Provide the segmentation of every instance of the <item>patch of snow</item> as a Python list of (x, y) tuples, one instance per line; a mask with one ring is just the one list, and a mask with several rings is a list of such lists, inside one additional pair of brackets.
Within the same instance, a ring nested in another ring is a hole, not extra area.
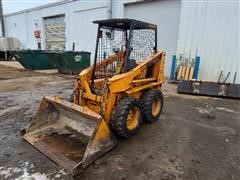
[(20, 180), (26, 180), (24, 179), (33, 180), (47, 180), (49, 179), (48, 176), (42, 173), (37, 172), (37, 173), (30, 174), (28, 171), (28, 170), (33, 168), (34, 167), (33, 164), (28, 165), (30, 164), (28, 162), (24, 162), (21, 168), (15, 167), (10, 167), (8, 168), (4, 167), (0, 167), (0, 175), (1, 175), (5, 178), (11, 177), (12, 176), (17, 173), (24, 173), (18, 177), (17, 177), (13, 179)]
[(18, 173), (22, 171), (21, 169), (16, 167), (14, 168), (12, 167), (8, 168), (0, 167), (0, 175), (4, 176), (4, 178), (8, 178), (9, 177), (13, 174)]
[(224, 111), (232, 113), (239, 113), (234, 111), (235, 110), (225, 108), (223, 107), (215, 107), (216, 110)]
[(200, 112), (198, 113), (207, 114), (211, 113), (211, 111), (212, 110), (200, 107), (196, 107), (196, 109)]
[(49, 179), (47, 175), (39, 172), (31, 174), (28, 171), (28, 170), (33, 168), (34, 167), (33, 164), (30, 164), (29, 166), (29, 162), (24, 162), (23, 167), (23, 171), (24, 173), (20, 176), (15, 179), (18, 180), (23, 180), (27, 179), (32, 180), (47, 180)]
[(63, 175), (66, 175), (68, 173), (64, 172), (66, 171), (62, 169), (60, 170), (59, 171), (55, 176), (55, 178), (59, 178)]
[(222, 107), (212, 107), (207, 106), (203, 107), (195, 107), (195, 110), (196, 108), (199, 112), (200, 113), (204, 114), (208, 114), (212, 112), (213, 111), (218, 111), (216, 110), (221, 111), (225, 111), (231, 113), (240, 113), (240, 112), (237, 112), (231, 109), (226, 108)]
[[(30, 173), (29, 170), (33, 168), (34, 168), (34, 166), (33, 164), (29, 164), (29, 162), (24, 162), (21, 167), (22, 168), (16, 167), (8, 167), (10, 168), (4, 167), (0, 167), (0, 175), (4, 177), (4, 178), (8, 178), (13, 176), (15, 174), (20, 173), (22, 174), (18, 177), (13, 178), (15, 179), (18, 180), (49, 180), (51, 174), (46, 174), (38, 172), (34, 173)], [(63, 175), (65, 175), (67, 174), (64, 169), (60, 169), (57, 173), (54, 178), (51, 179), (59, 178)]]
[(24, 170), (24, 174), (19, 177), (16, 178), (16, 180), (26, 180), (24, 179), (33, 180), (49, 180), (48, 176), (45, 174), (37, 172), (38, 173), (29, 174), (29, 172), (25, 171)]

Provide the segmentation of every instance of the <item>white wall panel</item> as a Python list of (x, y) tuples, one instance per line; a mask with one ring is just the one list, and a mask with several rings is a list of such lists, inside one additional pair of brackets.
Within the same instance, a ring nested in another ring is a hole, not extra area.
[(84, 51), (88, 51), (91, 52), (91, 62), (93, 62), (95, 49), (96, 41), (97, 29), (97, 25), (92, 23), (94, 20), (105, 19), (107, 18), (107, 7), (101, 7), (99, 8), (91, 9), (84, 11), (79, 11), (75, 12), (73, 17), (75, 22), (79, 23), (75, 23), (73, 29), (74, 29), (74, 33), (72, 34), (73, 40), (76, 44), (76, 50)]
[[(66, 26), (66, 49), (71, 51), (73, 42), (81, 41), (82, 42), (81, 38), (86, 36), (82, 35), (75, 35), (79, 33), (79, 27), (85, 29), (88, 27), (84, 27), (82, 21), (75, 15), (81, 12), (84, 12), (91, 11), (92, 14), (92, 10), (101, 8), (100, 9), (104, 7), (106, 11), (104, 14), (104, 18), (107, 18), (106, 13), (107, 15), (107, 11), (106, 9), (108, 0), (94, 1), (88, 0), (90, 1), (82, 0), (80, 0), (76, 1), (66, 4), (66, 12), (65, 16)], [(102, 16), (103, 18), (102, 14), (100, 15), (95, 14), (95, 19), (100, 19)], [(79, 50), (80, 48), (79, 44), (76, 44), (76, 50)], [(93, 38), (97, 37), (96, 36), (95, 27), (94, 30), (95, 33)], [(92, 52), (91, 54), (91, 58), (93, 56)], [(92, 21), (88, 23), (88, 24), (92, 23)], [(86, 43), (88, 44), (88, 40)], [(84, 22), (86, 22), (85, 19)], [(87, 30), (86, 31), (88, 34)], [(91, 36), (90, 39), (92, 38)]]
[(25, 13), (23, 13), (16, 16), (12, 16), (11, 18), (5, 18), (5, 32), (6, 36), (13, 37), (17, 38), (20, 42), (22, 47), (25, 48), (27, 48), (29, 41), (29, 37), (27, 25), (27, 18)]
[[(77, 40), (72, 35), (77, 31), (76, 27), (79, 23), (82, 24), (79, 20), (74, 18), (75, 12), (81, 11), (85, 10), (85, 11), (101, 7), (106, 7), (108, 0), (102, 1), (93, 1), (79, 0), (77, 1), (71, 1), (55, 3), (52, 6), (51, 4), (43, 7), (37, 8), (32, 9), (34, 10), (27, 10), (22, 12), (10, 14), (5, 16), (6, 28), (7, 35), (19, 39), (24, 49), (37, 49), (37, 42), (41, 42), (43, 47), (45, 47), (45, 35), (43, 18), (48, 17), (60, 15), (65, 15), (65, 19), (66, 27), (65, 31), (66, 39), (66, 50), (72, 50), (72, 43)], [(42, 36), (41, 40), (35, 38), (33, 32), (37, 30), (41, 30), (41, 36)], [(95, 15), (96, 19), (100, 19), (102, 16)], [(108, 12), (105, 10), (105, 14)], [(106, 18), (106, 16), (103, 17)]]
[[(79, 30), (79, 26), (84, 27), (82, 22), (77, 18), (75, 16), (78, 12), (89, 11), (93, 12), (94, 9), (101, 9), (101, 14), (95, 14), (93, 19), (104, 19), (108, 18), (108, 14), (107, 7), (110, 1), (108, 0), (95, 1), (91, 0), (88, 1), (84, 0), (77, 0), (73, 1), (69, 0), (68, 1), (60, 2), (42, 6), (24, 11), (10, 14), (5, 16), (6, 30), (6, 34), (19, 39), (24, 49), (37, 49), (37, 43), (40, 42), (42, 43), (42, 48), (45, 48), (45, 34), (44, 23), (43, 18), (48, 17), (59, 15), (65, 15), (65, 21), (66, 27), (65, 31), (66, 41), (66, 50), (72, 50), (72, 43), (76, 41), (83, 41), (80, 39), (84, 36), (76, 35)], [(119, 18), (123, 16), (123, 3), (132, 1), (134, 0), (112, 0), (112, 17)], [(42, 38), (39, 40), (34, 37), (34, 31), (40, 30)], [(95, 28), (92, 30), (90, 29), (91, 32), (95, 32), (92, 36), (96, 37), (96, 35)], [(87, 22), (89, 27), (96, 27), (94, 25), (90, 26), (91, 21)], [(81, 35), (83, 29), (81, 27), (80, 32)], [(80, 47), (78, 44), (77, 46), (78, 50)], [(104, 11), (100, 8), (105, 8)], [(85, 48), (86, 50), (90, 48)], [(83, 21), (86, 23), (86, 20)], [(88, 31), (85, 32), (88, 33)], [(83, 49), (83, 47), (80, 48)]]
[(122, 18), (124, 15), (124, 3), (129, 3), (134, 2), (141, 1), (143, 0), (112, 0), (112, 18)]
[[(47, 7), (43, 9), (37, 9), (33, 11), (28, 11), (19, 13), (15, 13), (5, 16), (5, 21), (6, 35), (9, 36), (14, 37), (20, 40), (21, 44), (24, 49), (37, 49), (37, 42), (41, 42), (43, 47), (45, 46), (44, 37), (44, 31), (43, 18), (46, 17), (59, 15), (65, 13), (65, 4), (61, 4), (59, 5)], [(34, 31), (35, 31), (40, 29), (41, 33), (41, 39), (36, 39), (34, 36)]]
[(191, 55), (193, 58), (197, 53), (201, 58), (199, 73), (199, 79), (217, 81), (221, 71), (223, 69), (225, 79), (228, 72), (231, 72), (227, 82), (233, 82), (234, 73), (237, 72), (237, 82), (240, 83), (240, 58), (239, 54), (240, 50), (239, 43), (240, 42), (239, 35), (239, 25), (240, 21), (239, 16), (239, 2), (235, 1), (206, 1), (182, 1), (180, 26), (178, 44), (177, 52), (185, 54), (187, 56)]
[(141, 20), (155, 24), (157, 24), (158, 28), (158, 49), (162, 51), (162, 49), (166, 51), (165, 72), (165, 76), (169, 77), (170, 71), (171, 62), (171, 58), (176, 52), (178, 35), (179, 25), (179, 18), (181, 2), (177, 1), (162, 0), (160, 1), (153, 1), (142, 3), (138, 3), (130, 5), (125, 6), (124, 12), (124, 16), (130, 18)]

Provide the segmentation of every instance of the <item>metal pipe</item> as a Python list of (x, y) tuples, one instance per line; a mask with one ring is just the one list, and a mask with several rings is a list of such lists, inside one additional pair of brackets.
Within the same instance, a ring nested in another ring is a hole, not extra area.
[(235, 84), (237, 72), (235, 72), (233, 82), (233, 84)]
[(170, 80), (174, 80), (175, 71), (176, 63), (176, 55), (173, 55), (172, 58), (171, 73), (170, 74)]
[(73, 42), (72, 47), (72, 51), (75, 51), (75, 42)]
[(230, 73), (229, 71), (224, 81), (222, 82), (225, 83), (226, 83), (227, 80), (230, 74)]
[(94, 60), (93, 71), (91, 77), (91, 86), (95, 85), (94, 84), (95, 74), (97, 59), (98, 49), (100, 34), (100, 25), (98, 25), (98, 29), (96, 43), (95, 53)]
[(157, 52), (157, 27), (155, 30), (155, 45), (154, 50), (156, 54)]
[(127, 45), (126, 49), (126, 53), (124, 61), (124, 72), (127, 72), (129, 69), (129, 63), (131, 50), (132, 46), (131, 48), (132, 41), (133, 33), (134, 24), (132, 23), (131, 22), (129, 32)]
[(107, 9), (108, 7), (107, 13), (108, 11), (108, 18), (111, 19), (112, 17), (112, 8), (113, 0), (109, 0), (108, 2)]
[(2, 36), (5, 37), (5, 33), (4, 20), (3, 13), (2, 0), (0, 0), (0, 18), (1, 24)]
[(200, 62), (200, 56), (196, 56), (195, 58), (194, 69), (193, 79), (197, 79), (198, 78), (198, 74)]
[(218, 81), (219, 83), (223, 72), (224, 71), (221, 71), (218, 79)]

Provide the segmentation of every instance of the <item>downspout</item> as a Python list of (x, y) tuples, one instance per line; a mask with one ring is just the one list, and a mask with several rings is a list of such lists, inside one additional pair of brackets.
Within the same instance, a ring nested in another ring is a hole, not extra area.
[(111, 19), (112, 17), (112, 8), (113, 0), (109, 0), (108, 3), (107, 8), (108, 18)]
[(4, 20), (3, 13), (2, 0), (0, 0), (0, 18), (1, 24), (2, 36), (5, 37), (5, 33)]

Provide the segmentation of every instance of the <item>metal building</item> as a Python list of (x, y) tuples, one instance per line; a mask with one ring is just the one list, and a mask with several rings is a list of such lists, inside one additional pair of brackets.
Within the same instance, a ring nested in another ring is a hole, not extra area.
[(240, 83), (240, 45), (239, 47), (240, 39), (240, 1), (216, 1), (206, 0), (204, 1), (182, 1), (181, 10), (181, 14), (178, 38), (177, 53), (182, 53), (191, 56), (199, 55), (201, 58), (198, 78), (204, 80), (210, 80), (217, 81), (222, 71), (223, 76), (221, 80), (224, 80), (229, 72), (230, 72), (226, 82), (233, 82), (235, 75), (236, 77), (236, 83)]
[(66, 0), (10, 14), (6, 14), (4, 18), (5, 22), (6, 36), (15, 37), (19, 39), (24, 49), (60, 49), (71, 50), (75, 45), (75, 50), (83, 50), (92, 52), (92, 59), (94, 51), (97, 27), (91, 21), (101, 19), (127, 17), (150, 22), (158, 25), (158, 49), (165, 49), (167, 53), (165, 71), (165, 75), (169, 78), (171, 65), (171, 56), (182, 53), (194, 57), (197, 53), (201, 58), (199, 72), (199, 79), (216, 81), (221, 71), (225, 75), (230, 72), (228, 83), (233, 80), (235, 72), (237, 73), (236, 83), (240, 83), (240, 72), (239, 39), (239, 10), (240, 6), (239, 1), (224, 1), (218, 0), (214, 1), (208, 0), (202, 1), (168, 0), (103, 0), (99, 1), (73, 0)]
[(158, 25), (158, 49), (161, 49), (166, 51), (167, 53), (166, 57), (167, 61), (165, 63), (165, 72), (166, 76), (168, 76), (170, 72), (171, 64), (171, 57), (176, 53), (178, 36), (179, 26), (179, 22), (180, 18), (179, 18), (181, 7), (181, 1), (173, 1), (161, 0), (159, 1), (142, 1), (127, 3), (125, 3), (124, 8), (124, 16), (130, 18), (136, 18), (149, 22), (151, 22)]

